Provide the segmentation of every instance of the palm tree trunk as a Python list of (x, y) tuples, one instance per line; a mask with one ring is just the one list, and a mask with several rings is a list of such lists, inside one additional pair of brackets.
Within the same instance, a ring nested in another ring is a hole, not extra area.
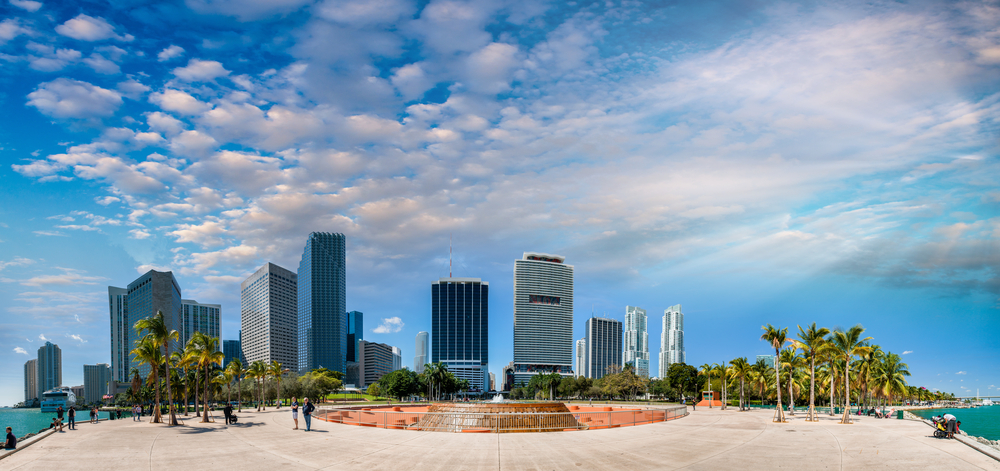
[(203, 412), (203, 416), (202, 423), (206, 423), (209, 422), (208, 415), (208, 402), (209, 404), (208, 395), (208, 390), (209, 386), (208, 375), (209, 365), (207, 362), (204, 367), (205, 371), (204, 392), (203, 398), (205, 399), (204, 403)]
[[(165, 377), (167, 393), (168, 409), (170, 420), (170, 426), (178, 425), (177, 419), (175, 413), (170, 382), (170, 366), (169, 361), (166, 364), (166, 379)], [(168, 337), (164, 342), (165, 358), (170, 359), (169, 344), (170, 340)]]
[(196, 368), (195, 373), (195, 377), (194, 396), (195, 400), (194, 409), (195, 416), (198, 416), (200, 411), (199, 407), (200, 403), (199, 399), (200, 395), (200, 381), (201, 373), (200, 368)]
[(835, 379), (835, 372), (833, 368), (833, 364), (831, 361), (830, 366), (830, 401), (829, 406), (830, 404), (829, 416), (835, 416), (834, 409), (834, 401)]
[(843, 417), (841, 423), (846, 424), (850, 423), (850, 386), (849, 365), (850, 361), (849, 358), (845, 361), (845, 370), (844, 375), (845, 389), (844, 387), (845, 395), (845, 408)]
[(160, 408), (160, 402), (161, 398), (160, 391), (160, 384), (158, 376), (158, 364), (154, 371), (154, 380), (156, 387), (156, 392), (155, 394), (156, 398), (155, 409), (152, 420), (152, 423), (162, 423), (162, 418)]
[(783, 422), (785, 421), (783, 412), (782, 411), (781, 384), (780, 386), (780, 364), (777, 358), (780, 356), (780, 352), (776, 347), (775, 366), (776, 390), (777, 403), (776, 408), (776, 416), (778, 422)]
[(242, 398), (241, 375), (237, 375), (236, 382), (238, 390), (238, 412), (242, 413)]
[(788, 399), (789, 401), (788, 410), (790, 415), (795, 416), (794, 409), (794, 399), (792, 383), (793, 383), (792, 379), (792, 375), (794, 370), (790, 371), (790, 375), (788, 383), (789, 395)]

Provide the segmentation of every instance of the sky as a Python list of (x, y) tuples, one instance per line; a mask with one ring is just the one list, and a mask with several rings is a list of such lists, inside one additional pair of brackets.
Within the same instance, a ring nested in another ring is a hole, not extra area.
[(623, 319), (627, 304), (648, 312), (651, 371), (657, 373), (663, 310), (683, 305), (688, 363), (699, 365), (768, 353), (761, 325), (849, 327), (859, 323), (886, 350), (904, 355), (913, 384), (963, 395), (1000, 394), (1000, 241), (1000, 3), (993, 1), (631, 2), (332, 0), (37, 1), (1, 0), (0, 26), (0, 406), (23, 400), (23, 365), (47, 339), (63, 350), (63, 384), (83, 384), (82, 365), (110, 361), (108, 286), (124, 286), (149, 269), (173, 271), (186, 299), (223, 305), (222, 339), (235, 339), (239, 328), (239, 283), (268, 260), (295, 271), (311, 231), (341, 232), (347, 236), (347, 309), (365, 312), (365, 339), (399, 346), (412, 368), (416, 332), (430, 329), (430, 283), (448, 275), (450, 240), (454, 275), (490, 282), (490, 370), (498, 375), (512, 357), (513, 263), (527, 251), (560, 254), (575, 268), (575, 339), (591, 314)]

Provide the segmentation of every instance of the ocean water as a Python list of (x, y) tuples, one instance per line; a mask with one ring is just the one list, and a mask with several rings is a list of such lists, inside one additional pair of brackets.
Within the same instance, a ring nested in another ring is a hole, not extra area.
[(911, 410), (912, 413), (918, 416), (929, 419), (934, 416), (950, 413), (962, 422), (961, 429), (970, 435), (977, 436), (992, 440), (1000, 440), (1000, 405), (995, 405), (970, 409), (933, 409)]
[[(52, 418), (56, 417), (56, 412), (46, 413), (41, 412), (40, 409), (35, 408), (33, 409), (0, 409), (0, 431), (5, 431), (6, 427), (10, 426), (15, 436), (21, 437), (29, 433), (36, 433), (40, 430), (48, 427), (51, 423)], [(77, 410), (76, 420), (78, 424), (89, 421), (89, 411), (83, 411)], [(99, 418), (108, 418), (108, 412), (99, 412)], [(64, 424), (66, 420), (64, 417)]]

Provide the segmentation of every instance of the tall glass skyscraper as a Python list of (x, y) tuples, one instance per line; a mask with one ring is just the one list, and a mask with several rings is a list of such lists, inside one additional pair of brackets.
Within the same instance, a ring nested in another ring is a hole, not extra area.
[(346, 240), (344, 234), (314, 232), (309, 235), (298, 270), (298, 370), (303, 373), (322, 367), (335, 371), (346, 372), (347, 343), (346, 308)]
[(635, 369), (636, 374), (642, 377), (649, 377), (649, 369), (648, 323), (645, 309), (632, 306), (626, 306), (626, 311), (624, 327), (624, 344), (623, 359), (625, 364), (632, 364)]
[(109, 383), (111, 382), (110, 365), (103, 363), (93, 365), (83, 365), (84, 371), (84, 397), (87, 402), (93, 404), (101, 401), (104, 395), (109, 394)]
[(280, 266), (268, 262), (241, 283), (241, 330), (240, 336), (241, 362), (248, 363), (263, 361), (269, 364), (273, 361), (281, 363), (283, 367), (297, 372), (299, 368), (298, 301), (297, 274)]
[(429, 336), (428, 332), (422, 331), (416, 335), (415, 344), (414, 371), (419, 374), (423, 373), (426, 364), (428, 360), (428, 354)]
[(587, 338), (576, 340), (576, 355), (575, 376), (580, 377), (585, 376), (586, 371), (586, 339)]
[(662, 324), (661, 343), (661, 352), (659, 360), (659, 366), (660, 378), (664, 378), (670, 365), (674, 363), (684, 363), (686, 359), (684, 345), (683, 316), (680, 304), (669, 307), (664, 312)]
[(37, 368), (36, 372), (37, 396), (41, 401), (43, 392), (62, 386), (62, 373), (61, 375), (62, 361), (61, 350), (58, 346), (48, 341), (37, 350)]
[(432, 363), (443, 362), (457, 378), (469, 380), (471, 392), (486, 391), (488, 383), (489, 284), (477, 278), (443, 278), (431, 284), (432, 344)]
[(221, 305), (217, 304), (203, 304), (193, 300), (182, 300), (182, 327), (178, 334), (182, 344), (186, 345), (195, 332), (201, 332), (209, 337), (220, 338), (220, 348), (221, 346), (220, 321), (221, 319)]
[(347, 313), (347, 354), (346, 361), (351, 362), (358, 362), (357, 348), (358, 340), (363, 340), (363, 313), (359, 311), (351, 311)]
[(565, 257), (541, 253), (524, 252), (522, 259), (515, 260), (514, 273), (514, 331), (513, 346), (515, 386), (521, 383), (526, 384), (538, 373), (558, 373), (570, 377), (573, 373), (573, 280), (574, 266), (565, 264)]
[(601, 378), (609, 373), (608, 368), (614, 366), (617, 371), (622, 365), (622, 341), (623, 327), (622, 322), (614, 319), (593, 317), (588, 319), (585, 324), (586, 362), (585, 376), (595, 380)]
[[(148, 364), (139, 365), (129, 352), (133, 349), (137, 335), (133, 328), (138, 320), (153, 317), (158, 311), (163, 313), (165, 323), (168, 330), (183, 331), (181, 290), (172, 272), (161, 272), (150, 270), (128, 285), (127, 290), (108, 286), (111, 321), (111, 341), (112, 375), (114, 380), (122, 383), (130, 381), (129, 374), (132, 367), (138, 367), (141, 377), (147, 377), (150, 370)], [(170, 342), (170, 352), (180, 351), (183, 344), (179, 338)]]
[(242, 364), (243, 362), (241, 344), (240, 340), (223, 340), (223, 350), (224, 356), (223, 369), (233, 360), (238, 358)]
[(127, 289), (108, 286), (110, 315), (111, 339), (111, 366), (112, 378), (118, 382), (125, 383), (129, 381), (129, 373), (133, 365), (131, 352), (135, 334), (133, 325), (129, 323), (127, 304)]

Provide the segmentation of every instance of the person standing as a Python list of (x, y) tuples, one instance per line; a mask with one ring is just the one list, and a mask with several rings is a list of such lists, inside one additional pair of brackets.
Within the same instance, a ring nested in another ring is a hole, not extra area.
[(75, 430), (75, 407), (70, 407), (68, 411), (68, 428), (71, 430)]
[(6, 439), (4, 445), (4, 449), (9, 450), (16, 449), (16, 445), (17, 441), (16, 437), (13, 435), (11, 427), (6, 427)]
[(315, 410), (315, 406), (311, 403), (307, 396), (304, 400), (304, 404), (302, 409), (303, 415), (305, 422), (306, 427), (305, 431), (311, 431), (311, 413)]
[(291, 408), (292, 416), (295, 426), (293, 430), (298, 430), (298, 411), (299, 405), (295, 396), (290, 404)]

